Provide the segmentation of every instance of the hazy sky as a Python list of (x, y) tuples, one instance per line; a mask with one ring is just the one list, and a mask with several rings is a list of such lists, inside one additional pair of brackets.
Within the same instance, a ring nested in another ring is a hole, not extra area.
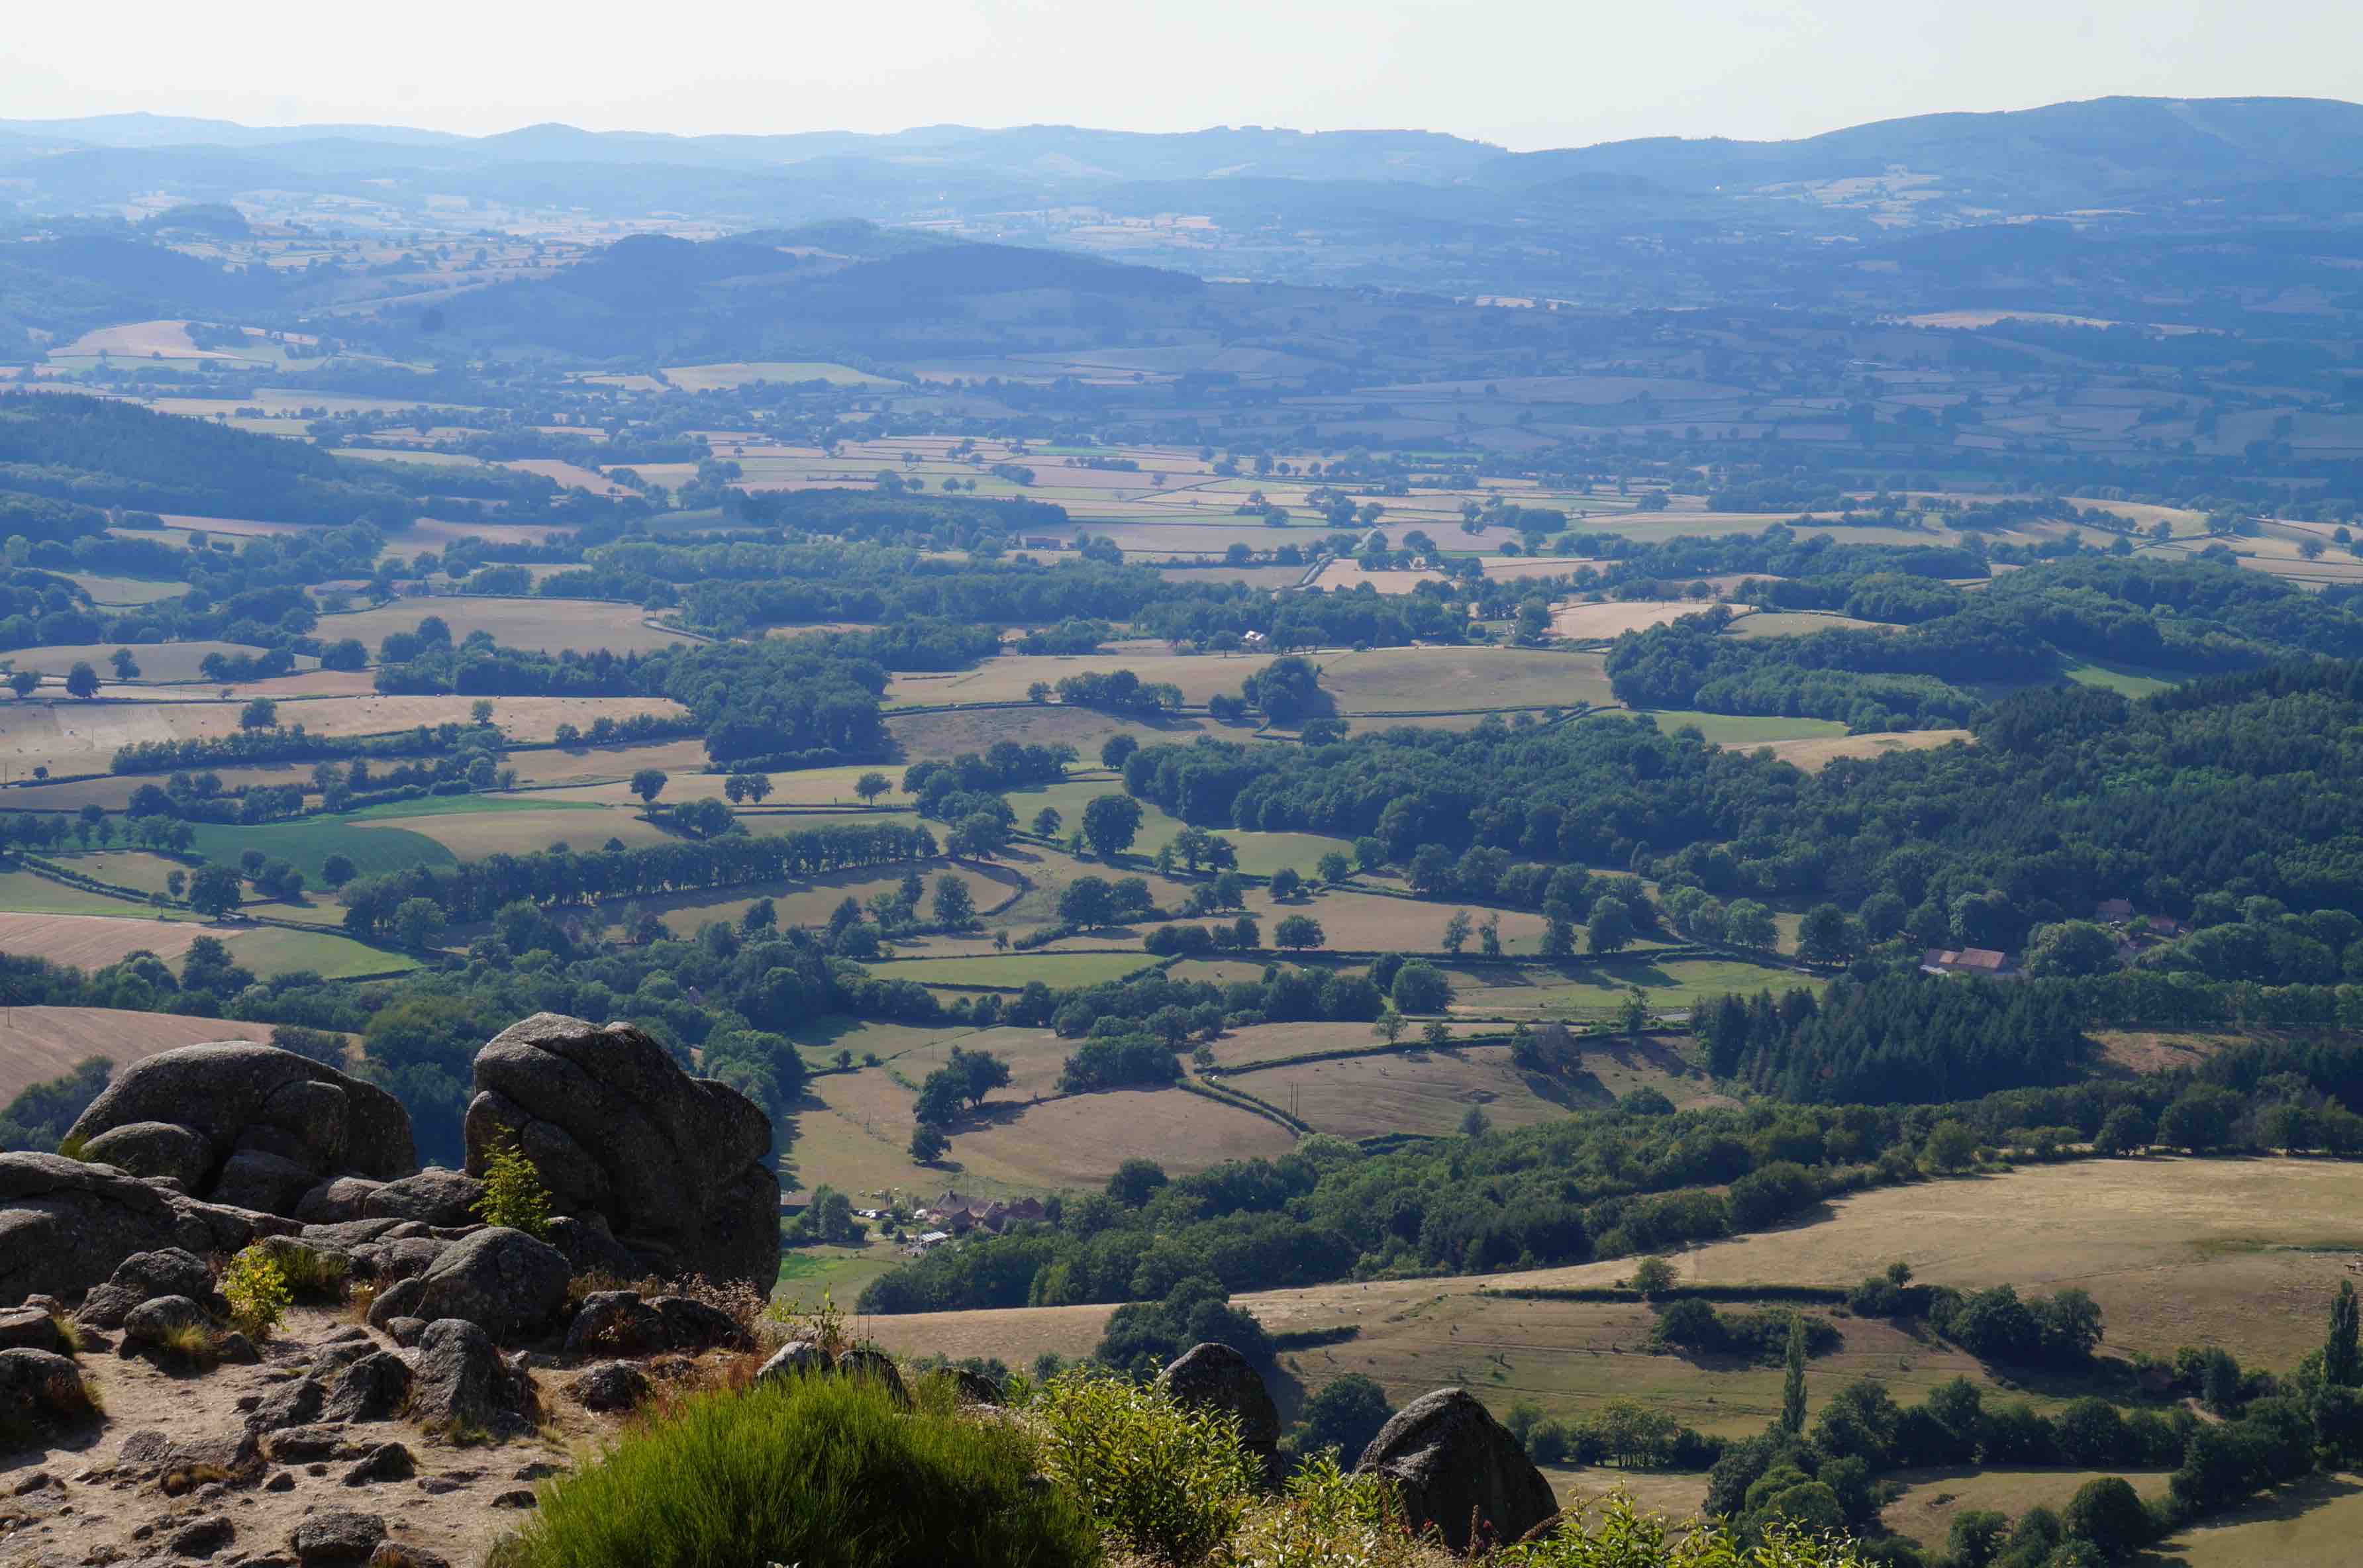
[(553, 118), (599, 129), (752, 132), (1057, 122), (1148, 131), (1256, 123), (1314, 129), (1404, 126), (1450, 131), (1525, 149), (1663, 133), (1776, 138), (1929, 110), (2010, 108), (2105, 94), (2363, 96), (2357, 0), (1647, 0), (1611, 6), (1557, 0), (904, 0), (844, 5), (425, 0), (372, 6), (272, 0), (195, 6), (182, 0), (19, 1), (0, 37), (0, 117), (44, 117), (139, 109), (268, 123), (375, 120), (482, 134)]

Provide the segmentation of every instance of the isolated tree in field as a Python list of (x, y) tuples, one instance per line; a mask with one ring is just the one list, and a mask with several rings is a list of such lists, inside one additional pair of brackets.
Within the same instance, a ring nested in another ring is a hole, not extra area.
[(1446, 1048), (1452, 1043), (1449, 1026), (1440, 1019), (1430, 1020), (1423, 1028), (1422, 1036), (1424, 1044), (1429, 1048), (1438, 1050)]
[(1825, 965), (1844, 962), (1850, 955), (1846, 916), (1835, 904), (1825, 903), (1814, 906), (1801, 921), (1798, 942), (1798, 956), (1806, 962)]
[(1105, 1196), (1128, 1208), (1137, 1209), (1159, 1189), (1169, 1185), (1170, 1178), (1159, 1164), (1142, 1158), (1135, 1157), (1123, 1160), (1105, 1185)]
[(77, 661), (70, 668), (65, 683), (68, 693), (73, 698), (85, 701), (94, 698), (100, 690), (100, 679), (94, 668), (86, 661)]
[(1281, 867), (1272, 873), (1268, 885), (1271, 898), (1276, 901), (1285, 901), (1296, 898), (1303, 889), (1302, 878), (1292, 867)]
[(660, 769), (648, 767), (635, 771), (629, 782), (630, 791), (642, 800), (646, 805), (651, 806), (669, 783), (669, 776)]
[(239, 905), (242, 894), (240, 879), (237, 872), (226, 865), (209, 864), (197, 869), (190, 880), (188, 897), (191, 907), (202, 914), (217, 919)]
[(1059, 899), (1059, 912), (1062, 922), (1084, 929), (1102, 927), (1111, 922), (1115, 906), (1112, 888), (1104, 878), (1087, 876), (1077, 878), (1064, 890)]
[(1803, 1434), (1806, 1414), (1806, 1334), (1802, 1315), (1792, 1315), (1787, 1338), (1784, 1361), (1785, 1368), (1782, 1408), (1779, 1430), (1792, 1436)]
[(2363, 1354), (2358, 1354), (2358, 1301), (2352, 1280), (2342, 1280), (2331, 1309), (2329, 1329), (2324, 1346), (2323, 1366), (2324, 1381), (2337, 1386), (2351, 1387), (2363, 1383)]
[(118, 647), (109, 657), (116, 678), (119, 680), (131, 680), (137, 679), (140, 673), (140, 668), (133, 653), (128, 647)]
[(1586, 929), (1588, 952), (1602, 955), (1614, 954), (1630, 945), (1637, 934), (1630, 910), (1622, 900), (1612, 898), (1602, 898), (1593, 904)]
[(274, 728), (277, 723), (276, 702), (267, 698), (255, 698), (245, 704), (240, 712), (239, 722), (241, 730), (251, 732)]
[(1976, 1137), (1966, 1125), (1958, 1121), (1947, 1121), (1939, 1123), (1931, 1130), (1926, 1142), (1925, 1152), (1928, 1161), (1937, 1171), (1953, 1172), (1966, 1168), (1976, 1156)]
[(1576, 933), (1574, 925), (1561, 915), (1554, 914), (1548, 918), (1541, 950), (1544, 956), (1557, 958), (1572, 957), (1576, 949)]
[(1103, 767), (1114, 770), (1122, 770), (1132, 755), (1139, 749), (1139, 744), (1137, 738), (1129, 734), (1119, 734), (1109, 737), (1102, 745), (1099, 756)]
[(28, 699), (39, 687), (40, 678), (38, 672), (28, 670), (19, 670), (11, 673), (8, 678), (8, 684), (17, 700)]
[(1082, 820), (1082, 830), (1094, 853), (1110, 857), (1128, 848), (1136, 839), (1143, 813), (1138, 802), (1127, 795), (1109, 794), (1095, 797), (1085, 805)]
[(1768, 952), (1778, 945), (1778, 933), (1769, 908), (1757, 900), (1743, 899), (1731, 902), (1725, 913), (1725, 938), (1734, 946)]
[(1032, 822), (1032, 831), (1037, 836), (1048, 839), (1056, 839), (1064, 820), (1054, 807), (1045, 806), (1037, 812)]
[(494, 704), (489, 700), (479, 699), (471, 704), (471, 722), (477, 726), (486, 726), (492, 723), (494, 713)]
[(932, 905), (937, 922), (952, 930), (963, 930), (975, 922), (974, 901), (968, 887), (958, 876), (945, 872), (934, 884)]
[(2141, 1152), (2148, 1147), (2154, 1137), (2154, 1130), (2147, 1117), (2136, 1106), (2121, 1105), (2112, 1110), (2103, 1121), (2094, 1139), (2094, 1152), (2104, 1156), (2116, 1156)]
[(1477, 928), (1481, 952), (1486, 957), (1501, 957), (1503, 951), (1500, 932), (1501, 918), (1499, 912), (1489, 912), (1488, 916)]
[(430, 945), (439, 934), (445, 922), (445, 911), (432, 899), (420, 897), (405, 900), (394, 911), (394, 922), (396, 933), (405, 945), (421, 950)]
[(1381, 1011), (1372, 1026), (1372, 1035), (1392, 1048), (1399, 1043), (1407, 1026), (1406, 1021), (1402, 1013), (1390, 1005)]
[(1273, 937), (1275, 944), (1282, 949), (1300, 950), (1320, 946), (1326, 937), (1319, 922), (1309, 916), (1295, 913), (1281, 920), (1274, 927)]
[(1330, 851), (1322, 856), (1317, 864), (1318, 874), (1323, 883), (1330, 885), (1342, 884), (1353, 875), (1353, 864), (1347, 855), (1338, 851)]
[(921, 1121), (915, 1129), (909, 1143), (909, 1153), (915, 1163), (931, 1165), (949, 1151), (950, 1140), (939, 1126)]
[(734, 805), (743, 803), (748, 798), (748, 775), (741, 773), (732, 773), (727, 777), (724, 788), (727, 798)]
[(1446, 922), (1441, 944), (1450, 955), (1459, 955), (1466, 944), (1473, 930), (1473, 922), (1466, 910), (1458, 910)]
[(176, 869), (167, 873), (167, 892), (172, 898), (178, 899), (183, 897), (188, 886), (188, 875), (183, 871)]
[(1442, 1012), (1449, 1004), (1452, 995), (1449, 981), (1442, 971), (1425, 962), (1414, 961), (1403, 965), (1397, 970), (1390, 988), (1390, 996), (1394, 1007), (1402, 1012), (1426, 1014)]
[(866, 804), (874, 802), (878, 798), (889, 792), (893, 786), (882, 772), (871, 771), (863, 774), (855, 781), (854, 790), (860, 799)]

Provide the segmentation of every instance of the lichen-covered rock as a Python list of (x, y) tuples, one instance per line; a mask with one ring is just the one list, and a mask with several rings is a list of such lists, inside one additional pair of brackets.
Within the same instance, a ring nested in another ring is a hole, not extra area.
[(841, 1376), (872, 1382), (882, 1387), (896, 1405), (909, 1408), (911, 1400), (896, 1364), (891, 1357), (880, 1352), (855, 1347), (837, 1359), (835, 1370)]
[(171, 1348), (175, 1336), (192, 1331), (211, 1332), (211, 1318), (197, 1302), (184, 1296), (159, 1296), (131, 1309), (123, 1320), (125, 1354), (137, 1351), (155, 1352)]
[(1280, 1428), (1278, 1411), (1262, 1377), (1242, 1353), (1226, 1343), (1200, 1342), (1165, 1368), (1158, 1382), (1180, 1404), (1220, 1409), (1234, 1419), (1242, 1446), (1256, 1456), (1269, 1476), (1274, 1473)]
[(650, 1386), (647, 1375), (628, 1362), (612, 1361), (594, 1364), (584, 1371), (569, 1386), (569, 1392), (588, 1409), (606, 1413), (634, 1408), (648, 1397)]
[(1434, 1525), (1453, 1551), (1466, 1553), (1470, 1547), (1472, 1518), (1498, 1544), (1514, 1541), (1558, 1511), (1554, 1493), (1516, 1439), (1494, 1419), (1482, 1403), (1462, 1387), (1448, 1387), (1426, 1394), (1397, 1412), (1365, 1449), (1357, 1468), (1359, 1473), (1383, 1474), (1395, 1484), (1410, 1525), (1416, 1530)]
[(492, 1149), (513, 1140), (535, 1163), (560, 1213), (600, 1215), (645, 1271), (667, 1277), (693, 1273), (716, 1280), (742, 1280), (768, 1290), (776, 1279), (779, 1249), (777, 1176), (764, 1164), (771, 1149), (771, 1122), (760, 1107), (722, 1083), (690, 1077), (647, 1034), (624, 1023), (601, 1026), (544, 1012), (505, 1029), (479, 1053), (474, 1066), (475, 1095), (466, 1116), (467, 1169), (482, 1176)]
[(375, 1447), (348, 1470), (342, 1478), (342, 1485), (350, 1487), (408, 1479), (416, 1474), (415, 1460), (409, 1450), (401, 1442), (385, 1442)]
[(477, 1324), (495, 1339), (509, 1339), (544, 1327), (564, 1308), (571, 1274), (562, 1253), (519, 1231), (490, 1226), (449, 1245), (422, 1275), (399, 1282), (380, 1294), (370, 1309), (371, 1324), (380, 1328), (397, 1316), (465, 1320)]
[(585, 1297), (567, 1333), (564, 1349), (569, 1355), (644, 1356), (671, 1347), (664, 1316), (635, 1290), (596, 1292)]
[(693, 1353), (714, 1348), (752, 1349), (752, 1339), (736, 1318), (718, 1308), (688, 1297), (667, 1295), (654, 1297), (649, 1303), (663, 1319), (668, 1349)]
[[(324, 1179), (344, 1173), (389, 1181), (416, 1167), (407, 1112), (385, 1091), (287, 1051), (245, 1041), (180, 1047), (130, 1065), (83, 1112), (71, 1131), (89, 1147), (116, 1152), (176, 1181), (185, 1191), (232, 1206), (286, 1216)], [(186, 1140), (161, 1130), (182, 1129)]]
[(386, 1528), (382, 1516), (342, 1510), (327, 1510), (309, 1516), (294, 1529), (289, 1544), (302, 1568), (365, 1568), (377, 1546), (386, 1539)]
[(771, 1355), (759, 1371), (758, 1381), (793, 1378), (833, 1370), (833, 1362), (826, 1350), (814, 1342), (799, 1340), (788, 1342)]
[(580, 1216), (558, 1215), (549, 1220), (548, 1240), (564, 1254), (577, 1275), (596, 1274), (625, 1280), (640, 1276), (647, 1269), (643, 1260), (616, 1239), (603, 1216), (593, 1211)]
[(64, 1355), (34, 1348), (0, 1349), (0, 1425), (77, 1419), (92, 1408), (78, 1367)]
[(363, 1217), (416, 1220), (435, 1226), (449, 1227), (471, 1225), (480, 1220), (475, 1209), (483, 1195), (483, 1183), (465, 1173), (440, 1167), (431, 1167), (383, 1185), (362, 1200)]
[(401, 1414), (415, 1378), (407, 1361), (389, 1352), (378, 1352), (362, 1356), (341, 1370), (331, 1386), (320, 1414), (324, 1420), (361, 1423), (388, 1419)]
[(530, 1378), (504, 1362), (484, 1330), (471, 1321), (447, 1318), (429, 1324), (416, 1351), (410, 1414), (429, 1429), (461, 1430), (508, 1436), (530, 1429), (536, 1405)]
[(53, 1316), (42, 1308), (28, 1305), (0, 1310), (0, 1349), (33, 1349), (61, 1354), (71, 1353), (72, 1344)]
[(112, 1165), (139, 1176), (169, 1180), (183, 1191), (194, 1193), (209, 1174), (214, 1156), (205, 1138), (186, 1127), (165, 1121), (138, 1121), (117, 1126), (89, 1141), (81, 1156), (94, 1164)]
[(293, 1231), (293, 1222), (188, 1198), (166, 1186), (143, 1180), (108, 1165), (89, 1164), (53, 1154), (0, 1153), (0, 1301), (17, 1301), (33, 1293), (72, 1297), (106, 1280), (128, 1256), (175, 1247), (195, 1254), (233, 1253), (260, 1236)]
[(214, 1281), (209, 1265), (186, 1249), (173, 1247), (133, 1254), (120, 1261), (105, 1284), (90, 1292), (77, 1319), (83, 1325), (102, 1329), (120, 1328), (130, 1310), (144, 1302), (169, 1295), (205, 1300), (213, 1296)]
[(365, 1220), (364, 1206), (368, 1197), (385, 1184), (366, 1177), (336, 1176), (307, 1190), (297, 1204), (294, 1218), (311, 1224), (341, 1224)]

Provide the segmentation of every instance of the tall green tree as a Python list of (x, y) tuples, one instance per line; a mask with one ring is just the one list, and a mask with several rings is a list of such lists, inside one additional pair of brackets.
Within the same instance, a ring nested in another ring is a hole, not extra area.
[(2352, 1280), (2342, 1280), (2332, 1307), (2329, 1330), (2324, 1352), (2324, 1372), (2326, 1382), (2339, 1386), (2353, 1386), (2363, 1381), (2363, 1363), (2358, 1363), (2358, 1297)]
[(1803, 1433), (1806, 1413), (1806, 1334), (1802, 1316), (1792, 1316), (1786, 1346), (1783, 1398), (1780, 1425), (1781, 1430), (1793, 1436)]

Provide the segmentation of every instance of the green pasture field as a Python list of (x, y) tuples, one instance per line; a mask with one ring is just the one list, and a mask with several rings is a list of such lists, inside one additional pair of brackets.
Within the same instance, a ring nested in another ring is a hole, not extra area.
[(338, 817), (316, 817), (284, 823), (252, 825), (195, 823), (193, 849), (208, 859), (236, 867), (246, 848), (260, 850), (268, 859), (283, 859), (304, 872), (310, 889), (325, 889), (325, 859), (340, 853), (352, 860), (360, 876), (379, 876), (417, 865), (436, 867), (455, 865), (458, 858), (443, 845), (421, 834), (397, 827), (356, 825)]
[(1710, 744), (1740, 748), (1781, 741), (1845, 736), (1848, 729), (1842, 722), (1776, 715), (1734, 715), (1691, 711), (1649, 711), (1661, 731), (1670, 734), (1686, 725), (1697, 727)]
[(0, 871), (0, 911), (37, 914), (91, 914), (141, 919), (197, 919), (190, 911), (158, 910), (144, 903), (54, 882), (25, 870)]
[(273, 927), (264, 927), (241, 933), (232, 945), (233, 957), (262, 977), (304, 971), (316, 972), (329, 979), (417, 968), (416, 959), (376, 949), (329, 932), (300, 932)]
[(1727, 993), (1750, 994), (1769, 988), (1776, 994), (1797, 987), (1819, 991), (1827, 982), (1798, 971), (1732, 959), (1680, 958), (1655, 960), (1643, 953), (1624, 955), (1606, 962), (1544, 967), (1506, 967), (1465, 958), (1444, 967), (1455, 987), (1454, 1010), (1466, 1013), (1601, 1014), (1620, 1007), (1630, 988), (1640, 987), (1654, 1010), (1684, 1010)]
[(2172, 689), (2180, 679), (2164, 672), (2150, 673), (2138, 667), (2114, 662), (2081, 660), (2068, 666), (2064, 672), (2069, 679), (2079, 684), (2113, 690), (2130, 699), (2137, 699)]
[(988, 957), (922, 958), (893, 960), (867, 966), (878, 978), (929, 983), (1020, 987), (1037, 979), (1057, 989), (1118, 979), (1156, 961), (1146, 953), (1121, 952), (1101, 953), (1013, 953)]
[(178, 580), (167, 581), (77, 572), (61, 574), (91, 594), (94, 602), (100, 605), (143, 605), (182, 596), (188, 591), (187, 582)]

